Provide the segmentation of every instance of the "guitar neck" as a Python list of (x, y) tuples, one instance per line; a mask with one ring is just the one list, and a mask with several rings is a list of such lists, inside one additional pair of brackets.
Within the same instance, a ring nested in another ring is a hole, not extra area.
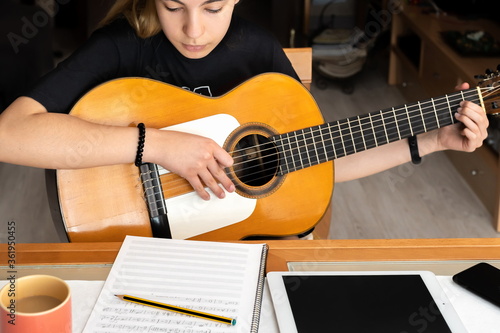
[(280, 167), (279, 173), (283, 175), (298, 170), (329, 161), (345, 156), (383, 145), (456, 123), (454, 115), (460, 103), (465, 100), (480, 102), (480, 93), (476, 88), (445, 95), (437, 98), (432, 98), (411, 104), (406, 104), (374, 112), (361, 116), (356, 116), (341, 120), (278, 135), (272, 138), (280, 153)]

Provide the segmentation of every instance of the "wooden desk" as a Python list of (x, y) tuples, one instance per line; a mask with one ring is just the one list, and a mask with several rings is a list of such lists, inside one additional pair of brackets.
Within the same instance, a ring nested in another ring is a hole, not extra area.
[[(266, 241), (270, 249), (267, 265), (267, 271), (287, 271), (289, 262), (397, 262), (406, 261), (413, 262), (420, 261), (424, 262), (437, 261), (493, 261), (500, 260), (500, 238), (498, 239), (446, 239), (376, 240), (325, 240), (303, 241)], [(121, 243), (60, 243), (56, 244), (17, 244), (15, 248), (15, 269), (18, 277), (36, 273), (52, 274), (65, 279), (98, 280), (104, 280), (120, 248)], [(5, 279), (8, 270), (8, 251), (6, 243), (0, 245), (0, 271), (2, 275), (1, 279)]]

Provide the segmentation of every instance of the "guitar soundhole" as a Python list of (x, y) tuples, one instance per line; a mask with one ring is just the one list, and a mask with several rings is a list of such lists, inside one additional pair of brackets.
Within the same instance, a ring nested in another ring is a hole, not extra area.
[(233, 169), (236, 176), (241, 182), (249, 186), (264, 186), (273, 179), (276, 174), (278, 165), (278, 153), (273, 143), (270, 142), (268, 138), (258, 134), (251, 134), (242, 138), (235, 146), (233, 154), (234, 164)]
[(224, 147), (231, 155), (234, 161), (232, 167), (228, 168), (227, 173), (234, 183), (236, 187), (236, 191), (241, 195), (253, 198), (261, 198), (269, 195), (276, 191), (283, 182), (286, 177), (278, 175), (279, 165), (279, 153), (274, 143), (269, 138), (276, 134), (274, 130), (265, 124), (257, 123), (247, 123), (234, 130), (226, 141)]

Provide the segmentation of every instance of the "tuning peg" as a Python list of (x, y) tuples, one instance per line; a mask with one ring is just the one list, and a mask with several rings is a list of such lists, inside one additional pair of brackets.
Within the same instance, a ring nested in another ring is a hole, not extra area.
[(485, 74), (475, 75), (474, 78), (479, 81), (478, 84), (481, 85), (488, 81), (499, 78), (500, 76), (500, 64), (498, 64), (497, 67), (496, 71), (491, 70), (493, 69), (488, 68), (485, 70)]

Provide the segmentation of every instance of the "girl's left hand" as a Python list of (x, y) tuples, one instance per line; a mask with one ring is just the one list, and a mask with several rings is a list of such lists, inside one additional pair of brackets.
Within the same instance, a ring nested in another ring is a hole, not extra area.
[[(455, 115), (455, 116), (459, 123), (449, 126), (445, 126), (437, 131), (437, 150), (444, 150), (448, 149), (467, 152), (471, 152), (482, 145), (488, 134), (487, 129), (489, 122), (485, 112), (479, 105), (469, 101), (462, 101)], [(469, 83), (464, 83), (461, 85), (456, 87), (457, 90), (462, 90), (469, 89)]]

